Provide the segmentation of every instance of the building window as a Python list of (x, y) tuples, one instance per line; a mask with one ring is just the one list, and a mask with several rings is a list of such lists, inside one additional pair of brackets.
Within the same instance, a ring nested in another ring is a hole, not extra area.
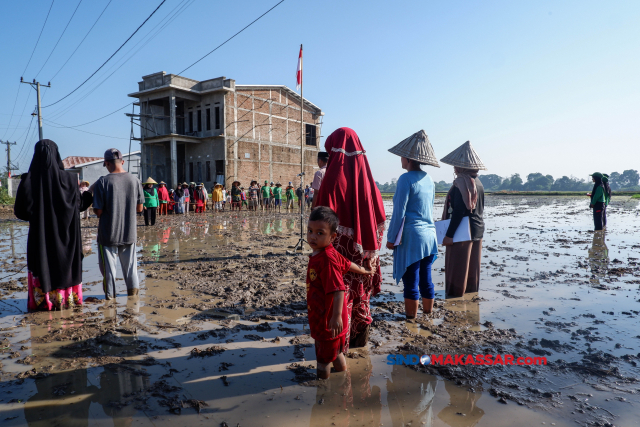
[(202, 182), (202, 173), (201, 162), (197, 162), (197, 182), (200, 183)]
[(197, 128), (198, 132), (202, 132), (202, 114), (201, 110), (198, 110), (197, 113)]
[(193, 113), (191, 110), (188, 114), (189, 124), (189, 128), (190, 132), (193, 132), (194, 130), (194, 126)]
[(211, 181), (211, 163), (210, 161), (206, 161), (206, 181), (209, 182)]
[(316, 129), (317, 129), (315, 125), (306, 124), (305, 127), (306, 145), (311, 146), (317, 146)]
[(189, 181), (192, 182), (194, 181), (194, 166), (193, 162), (189, 162)]
[(216, 169), (216, 176), (220, 176), (220, 175), (224, 176), (225, 173), (224, 168), (224, 160), (217, 160), (215, 161)]
[(211, 113), (210, 108), (207, 108), (206, 111), (206, 129), (207, 131), (211, 130)]
[(220, 124), (221, 120), (220, 115), (220, 108), (221, 107), (217, 106), (215, 108), (215, 129), (218, 130), (220, 129)]

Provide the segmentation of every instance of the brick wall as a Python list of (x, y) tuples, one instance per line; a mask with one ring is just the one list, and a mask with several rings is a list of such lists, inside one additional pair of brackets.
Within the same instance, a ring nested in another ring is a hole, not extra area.
[[(225, 107), (227, 128), (225, 132), (227, 139), (227, 181), (239, 180), (243, 185), (248, 185), (251, 180), (268, 181), (280, 181), (283, 185), (291, 181), (299, 184), (300, 162), (300, 116), (299, 103), (279, 89), (265, 90), (246, 90), (236, 89), (236, 92), (228, 92), (225, 97)], [(310, 183), (317, 168), (316, 162), (318, 147), (305, 145), (305, 184)], [(312, 111), (305, 108), (304, 115), (305, 124), (319, 124), (320, 117), (315, 117)], [(319, 127), (316, 135), (320, 135)]]

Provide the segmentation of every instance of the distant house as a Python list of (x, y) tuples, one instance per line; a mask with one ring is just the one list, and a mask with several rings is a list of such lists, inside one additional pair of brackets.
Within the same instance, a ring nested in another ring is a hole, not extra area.
[(157, 181), (164, 180), (172, 186), (185, 181), (203, 182), (209, 189), (214, 181), (227, 184), (237, 180), (246, 186), (254, 179), (261, 181), (299, 182), (297, 177), (301, 170), (301, 152), (303, 150), (305, 181), (310, 182), (317, 167), (317, 153), (320, 149), (321, 126), (324, 114), (318, 106), (304, 98), (304, 111), (301, 124), (301, 96), (284, 85), (236, 85), (235, 80), (222, 77), (201, 81), (162, 72), (143, 76), (138, 85), (138, 91), (127, 95), (136, 99), (140, 107), (142, 164), (143, 175), (152, 177)]
[[(88, 157), (70, 156), (62, 160), (65, 170), (77, 173), (80, 180), (85, 180), (92, 184), (97, 181), (100, 177), (108, 174), (107, 170), (103, 165), (104, 160), (103, 157)], [(141, 151), (137, 151), (122, 155), (125, 162), (124, 168), (141, 179), (144, 179), (139, 176), (141, 156)]]

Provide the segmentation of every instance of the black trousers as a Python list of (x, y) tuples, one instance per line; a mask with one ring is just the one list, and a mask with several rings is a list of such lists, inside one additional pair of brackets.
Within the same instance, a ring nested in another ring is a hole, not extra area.
[(603, 221), (604, 217), (603, 213), (605, 207), (603, 202), (598, 202), (594, 204), (593, 210), (594, 226), (595, 231), (603, 230)]
[(144, 209), (144, 215), (145, 225), (147, 226), (151, 225), (155, 225), (156, 219), (156, 213), (157, 207), (152, 207), (154, 208), (148, 208)]
[(606, 203), (603, 207), (603, 227), (606, 227), (607, 225), (607, 208)]

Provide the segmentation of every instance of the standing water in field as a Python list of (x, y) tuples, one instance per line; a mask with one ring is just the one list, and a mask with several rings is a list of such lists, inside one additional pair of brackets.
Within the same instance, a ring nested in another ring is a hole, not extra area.
[[(4, 425), (170, 425), (181, 424), (290, 426), (403, 425), (463, 426), (551, 425), (631, 425), (638, 417), (638, 356), (640, 345), (636, 324), (640, 308), (638, 201), (615, 196), (609, 208), (607, 232), (593, 233), (588, 201), (582, 198), (487, 196), (485, 206), (485, 233), (480, 292), (444, 301), (443, 252), (435, 263), (436, 304), (432, 316), (405, 322), (402, 289), (391, 280), (391, 253), (385, 249), (381, 254), (383, 277), (382, 293), (372, 300), (373, 328), (368, 347), (348, 353), (349, 370), (326, 381), (315, 381), (315, 356), (306, 321), (305, 280), (307, 254), (293, 254), (300, 230), (299, 215), (277, 215), (249, 212), (160, 217), (154, 227), (140, 228), (138, 246), (142, 290), (138, 297), (127, 298), (123, 280), (117, 280), (118, 297), (112, 302), (103, 302), (102, 278), (97, 268), (95, 219), (83, 221), (83, 293), (86, 305), (75, 309), (44, 313), (26, 313), (26, 223), (8, 218), (0, 221), (0, 252), (4, 253), (0, 275), (0, 404)], [(517, 357), (545, 357), (548, 365), (395, 365), (396, 355), (513, 355)], [(435, 211), (442, 211), (442, 201), (437, 197)]]

